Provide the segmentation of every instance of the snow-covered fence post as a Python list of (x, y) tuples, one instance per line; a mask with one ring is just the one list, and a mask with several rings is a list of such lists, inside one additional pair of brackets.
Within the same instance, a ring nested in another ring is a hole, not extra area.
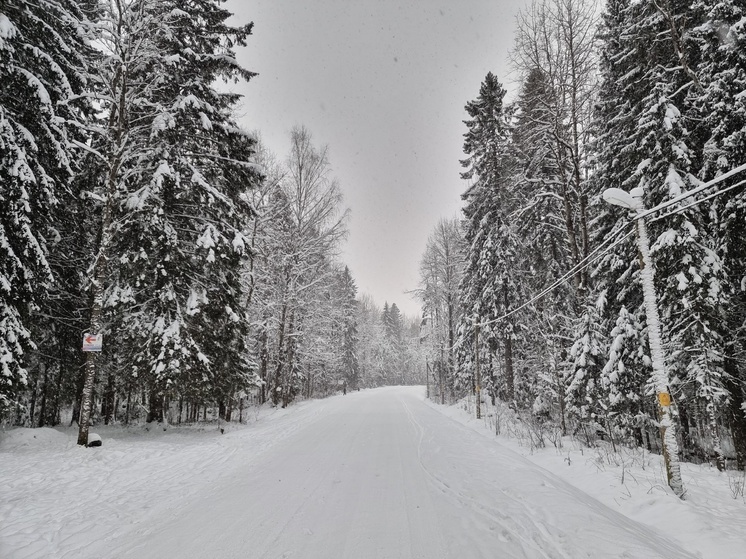
[(671, 401), (669, 390), (669, 380), (665, 365), (660, 324), (654, 285), (654, 275), (646, 226), (642, 214), (644, 207), (641, 199), (642, 189), (633, 189), (630, 193), (617, 188), (610, 188), (603, 192), (603, 199), (608, 203), (626, 208), (637, 212), (635, 218), (637, 230), (638, 249), (640, 253), (641, 279), (648, 330), (648, 335), (653, 371), (653, 383), (656, 391), (658, 416), (663, 448), (663, 453), (668, 483), (677, 496), (683, 497), (684, 491), (678, 458), (678, 444), (670, 407)]

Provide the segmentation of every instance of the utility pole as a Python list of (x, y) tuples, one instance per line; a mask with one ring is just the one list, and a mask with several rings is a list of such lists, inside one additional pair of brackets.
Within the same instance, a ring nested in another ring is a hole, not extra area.
[(430, 369), (428, 361), (426, 356), (426, 372), (425, 370), (426, 376), (426, 396), (429, 400), (430, 396), (429, 379)]
[(641, 198), (643, 190), (636, 188), (629, 192), (616, 188), (610, 188), (603, 192), (603, 199), (608, 203), (635, 211), (638, 246), (640, 254), (640, 272), (648, 330), (648, 335), (653, 371), (653, 382), (657, 395), (657, 409), (663, 448), (663, 453), (668, 483), (677, 496), (683, 497), (684, 491), (678, 458), (678, 444), (670, 407), (671, 401), (668, 376), (665, 365), (660, 324), (654, 285), (654, 271), (651, 258), (647, 231), (644, 219), (640, 214), (645, 210)]

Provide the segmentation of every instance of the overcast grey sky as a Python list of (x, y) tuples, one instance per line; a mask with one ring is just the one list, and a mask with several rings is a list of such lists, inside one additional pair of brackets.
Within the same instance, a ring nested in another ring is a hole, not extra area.
[(417, 288), (419, 262), (428, 237), (439, 219), (458, 215), (461, 205), (460, 195), (467, 185), (459, 177), (466, 102), (475, 98), (486, 73), (491, 70), (510, 90), (508, 53), (512, 46), (515, 15), (529, 0), (246, 0), (230, 0), (227, 5), (241, 23), (254, 21), (254, 31), (247, 48), (239, 50), (239, 62), (259, 75), (239, 91), (245, 95), (240, 122), (247, 128), (260, 131), (266, 145), (281, 158), (289, 151), (289, 130), (296, 124), (308, 127), (317, 145), (329, 145), (332, 167), (345, 195), (345, 205), (351, 209), (350, 235), (343, 252), (343, 260), (350, 268), (360, 293), (370, 293), (380, 305), (395, 302), (407, 315), (419, 314), (420, 303), (404, 292)]

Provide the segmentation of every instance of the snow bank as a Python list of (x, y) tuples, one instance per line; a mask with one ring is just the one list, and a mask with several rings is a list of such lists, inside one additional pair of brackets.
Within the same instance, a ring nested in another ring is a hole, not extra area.
[(24, 449), (37, 450), (44, 448), (48, 449), (55, 448), (59, 449), (67, 447), (70, 439), (65, 433), (55, 429), (43, 427), (34, 429), (26, 428), (15, 428), (0, 432), (0, 452), (8, 452), (24, 450)]
[(746, 556), (746, 500), (743, 489), (746, 478), (744, 472), (719, 472), (711, 465), (680, 464), (686, 493), (685, 500), (678, 499), (668, 487), (662, 457), (639, 449), (634, 450), (621, 448), (619, 453), (614, 453), (607, 442), (599, 441), (597, 448), (588, 448), (568, 437), (562, 438), (561, 447), (556, 447), (548, 440), (545, 448), (532, 447), (518, 439), (495, 435), (494, 410), (487, 400), (483, 405), (483, 419), (475, 420), (473, 412), (474, 405), (470, 399), (451, 406), (443, 406), (428, 400), (428, 404), (445, 415), (481, 433), (486, 439), (485, 444), (499, 444), (508, 447), (631, 519), (653, 528), (703, 559), (739, 559)]
[(244, 411), (251, 417), (247, 425), (231, 424), (231, 431), (221, 435), (217, 425), (161, 428), (95, 426), (95, 430), (102, 437), (103, 447), (85, 448), (77, 445), (77, 428), (11, 429), (0, 433), (0, 559), (39, 559), (106, 557), (106, 553), (91, 556), (91, 542), (104, 542), (128, 531), (147, 532), (155, 517), (161, 517), (205, 487), (221, 479), (240, 466), (251, 462), (316, 417), (324, 407), (317, 403), (300, 403), (289, 410), (258, 409)]

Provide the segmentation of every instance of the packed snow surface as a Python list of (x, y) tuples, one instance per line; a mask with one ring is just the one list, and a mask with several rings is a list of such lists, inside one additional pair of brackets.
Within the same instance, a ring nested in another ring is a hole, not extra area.
[[(75, 446), (75, 433), (46, 429), (13, 429), (0, 438), (0, 557), (7, 559), (34, 558), (301, 558), (305, 559), (462, 558), (652, 558), (683, 559), (703, 556), (700, 552), (685, 549), (663, 533), (639, 523), (540, 466), (424, 400), (423, 388), (391, 388), (350, 393), (281, 410), (222, 435), (215, 429), (200, 431), (170, 428), (168, 432), (96, 427), (104, 446), (87, 449)], [(680, 504), (670, 493), (665, 498)]]

